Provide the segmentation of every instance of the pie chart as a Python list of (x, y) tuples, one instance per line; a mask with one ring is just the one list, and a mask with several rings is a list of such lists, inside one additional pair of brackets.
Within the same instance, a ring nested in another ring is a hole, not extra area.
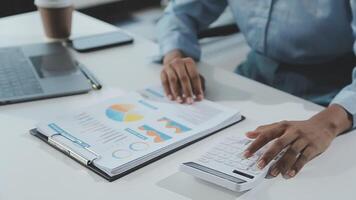
[(135, 105), (129, 104), (115, 104), (111, 106), (106, 110), (106, 116), (111, 119), (115, 121), (122, 122), (133, 122), (142, 120), (144, 118), (143, 115), (139, 114), (140, 113), (135, 112)]

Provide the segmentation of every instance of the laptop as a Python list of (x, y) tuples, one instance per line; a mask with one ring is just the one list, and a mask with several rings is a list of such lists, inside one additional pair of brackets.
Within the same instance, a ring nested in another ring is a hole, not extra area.
[(90, 92), (92, 87), (85, 74), (83, 74), (79, 64), (73, 57), (70, 52), (62, 43), (56, 42), (57, 43), (39, 44), (35, 44), (18, 47), (12, 47), (0, 48), (0, 105), (15, 103), (33, 100), (70, 95)]

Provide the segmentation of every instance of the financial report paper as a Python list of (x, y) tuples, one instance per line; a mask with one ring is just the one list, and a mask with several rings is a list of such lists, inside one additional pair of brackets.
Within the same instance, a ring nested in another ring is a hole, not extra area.
[(161, 87), (152, 87), (118, 97), (109, 99), (89, 107), (67, 113), (59, 117), (45, 121), (37, 125), (38, 130), (42, 133), (50, 137), (54, 135), (59, 134), (75, 143), (74, 147), (84, 155), (89, 155), (84, 149), (89, 149), (96, 154), (94, 164), (109, 174), (114, 175), (137, 164), (155, 156), (177, 144), (187, 140), (199, 134), (209, 133), (208, 132), (232, 121), (240, 117), (238, 111), (207, 100), (195, 103), (191, 105), (180, 104), (168, 100), (164, 95)]

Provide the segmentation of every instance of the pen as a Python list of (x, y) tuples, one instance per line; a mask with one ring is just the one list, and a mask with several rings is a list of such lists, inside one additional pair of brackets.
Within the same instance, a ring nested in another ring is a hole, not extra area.
[(97, 90), (99, 90), (103, 87), (102, 86), (95, 76), (88, 70), (85, 66), (79, 65), (79, 67), (82, 72), (88, 79), (92, 85), (93, 88)]

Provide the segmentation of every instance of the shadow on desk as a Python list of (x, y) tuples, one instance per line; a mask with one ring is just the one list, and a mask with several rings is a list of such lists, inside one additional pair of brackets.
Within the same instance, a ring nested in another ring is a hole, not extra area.
[(330, 177), (337, 177), (346, 173), (353, 172), (356, 170), (356, 160), (354, 148), (356, 139), (356, 131), (351, 132), (343, 135), (338, 136), (332, 143), (330, 147), (322, 154), (318, 157), (311, 161), (302, 172), (305, 179), (317, 179), (321, 177), (325, 178)]
[[(253, 102), (260, 105), (277, 105), (285, 103), (296, 103), (301, 102), (299, 97), (296, 97), (268, 86), (267, 87), (261, 83), (251, 80), (231, 72), (219, 69), (219, 68), (207, 66), (202, 66), (200, 71), (206, 80), (206, 95), (209, 100), (216, 101), (248, 101)], [(319, 111), (321, 107), (311, 102), (305, 103), (304, 108), (309, 111)]]
[(235, 199), (244, 194), (244, 192), (240, 193), (231, 191), (215, 185), (211, 183), (195, 178), (189, 175), (182, 172), (178, 172), (164, 179), (157, 183), (158, 186), (193, 200), (216, 200), (220, 199), (231, 200)]

